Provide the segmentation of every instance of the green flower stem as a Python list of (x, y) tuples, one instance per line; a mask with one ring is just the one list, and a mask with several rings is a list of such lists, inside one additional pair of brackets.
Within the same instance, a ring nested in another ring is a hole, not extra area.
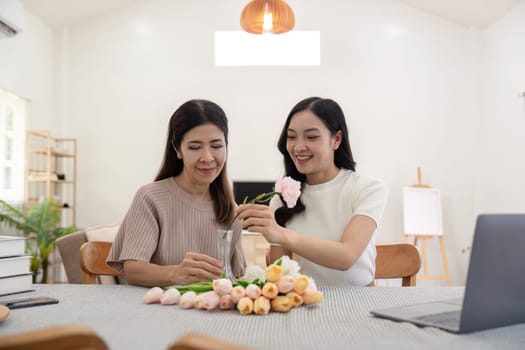
[[(273, 192), (259, 194), (254, 198), (248, 202), (247, 201), (248, 197), (246, 196), (241, 204), (267, 203), (266, 202), (270, 201), (273, 196), (281, 193), (279, 192), (271, 191)], [(236, 215), (232, 220), (227, 227), (227, 230), (230, 230), (233, 224), (238, 217), (238, 215)]]
[[(181, 295), (187, 292), (192, 291), (198, 294), (214, 290), (213, 289), (213, 281), (208, 281), (206, 282), (199, 282), (187, 285), (175, 285), (167, 287), (167, 289), (176, 288), (181, 294)], [(231, 283), (233, 287), (237, 286), (241, 286), (245, 288), (250, 284), (254, 284), (259, 286), (261, 288), (263, 287), (264, 283), (257, 278), (251, 282), (243, 280), (238, 280)]]

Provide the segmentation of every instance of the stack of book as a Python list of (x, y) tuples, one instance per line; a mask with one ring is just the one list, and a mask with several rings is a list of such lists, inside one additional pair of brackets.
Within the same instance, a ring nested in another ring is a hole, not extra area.
[(25, 237), (9, 236), (0, 236), (0, 296), (32, 290), (32, 274), (30, 271), (31, 256), (25, 255)]

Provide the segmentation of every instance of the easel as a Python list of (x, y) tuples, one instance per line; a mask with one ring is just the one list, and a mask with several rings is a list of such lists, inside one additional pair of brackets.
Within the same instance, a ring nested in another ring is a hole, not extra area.
[[(443, 237), (442, 233), (437, 233), (434, 235), (425, 235), (411, 234), (404, 233), (405, 238), (405, 242), (409, 243), (411, 235), (413, 235), (414, 239), (413, 244), (417, 247), (418, 242), (421, 241), (421, 246), (423, 266), (423, 274), (417, 276), (417, 279), (428, 280), (445, 280), (450, 287), (451, 282), (445, 248)], [(426, 241), (437, 236), (439, 241), (443, 264), (444, 271), (444, 275), (429, 275), (428, 270), (428, 261), (427, 248)], [(418, 180), (417, 184), (410, 185), (411, 187), (420, 188), (431, 188), (431, 186), (422, 183), (421, 167), (418, 167), (417, 170)]]

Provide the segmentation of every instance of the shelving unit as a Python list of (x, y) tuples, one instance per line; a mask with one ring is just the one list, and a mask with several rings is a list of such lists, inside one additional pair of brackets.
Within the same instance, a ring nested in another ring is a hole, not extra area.
[(62, 226), (76, 225), (76, 154), (77, 148), (76, 139), (72, 138), (52, 138), (50, 131), (44, 131), (28, 130), (26, 133), (26, 174), (25, 203), (26, 207), (42, 199), (55, 198), (63, 205), (62, 222)]
[[(53, 138), (51, 132), (46, 130), (27, 130), (26, 135), (26, 142), (25, 205), (26, 209), (34, 203), (44, 199), (57, 199), (62, 206), (61, 221), (61, 227), (76, 225), (76, 197), (77, 141), (73, 138)], [(61, 262), (57, 253), (53, 251), (49, 273), (49, 282), (61, 282)]]

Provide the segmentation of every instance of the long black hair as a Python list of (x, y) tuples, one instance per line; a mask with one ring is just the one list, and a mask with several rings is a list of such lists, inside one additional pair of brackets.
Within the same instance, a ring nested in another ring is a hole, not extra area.
[[(214, 124), (223, 132), (226, 145), (228, 144), (228, 121), (225, 113), (222, 108), (215, 103), (207, 100), (200, 99), (196, 99), (185, 102), (177, 109), (170, 118), (164, 156), (161, 166), (155, 178), (156, 181), (179, 175), (182, 171), (184, 165), (183, 160), (177, 157), (176, 150), (180, 149), (181, 142), (185, 134), (192, 129), (198, 126), (206, 124)], [(223, 168), (219, 175), (210, 185), (210, 191), (213, 201), (214, 209), (217, 221), (222, 224), (228, 224), (232, 219), (234, 212), (234, 206), (233, 193), (227, 175), (227, 166), (226, 159)]]
[[(295, 105), (289, 113), (279, 138), (278, 143), (278, 148), (283, 156), (285, 172), (285, 176), (289, 176), (301, 182), (303, 189), (306, 179), (306, 175), (299, 172), (287, 150), (287, 138), (288, 130), (291, 120), (296, 113), (308, 110), (317, 116), (329, 130), (333, 137), (339, 130), (342, 133), (341, 143), (334, 153), (334, 162), (337, 167), (355, 171), (356, 164), (352, 155), (349, 141), (348, 130), (344, 114), (340, 106), (334, 100), (318, 97), (310, 97), (302, 100)], [(289, 208), (285, 205), (275, 211), (276, 222), (283, 227), (295, 214), (305, 211), (305, 207), (300, 197), (295, 207)]]

